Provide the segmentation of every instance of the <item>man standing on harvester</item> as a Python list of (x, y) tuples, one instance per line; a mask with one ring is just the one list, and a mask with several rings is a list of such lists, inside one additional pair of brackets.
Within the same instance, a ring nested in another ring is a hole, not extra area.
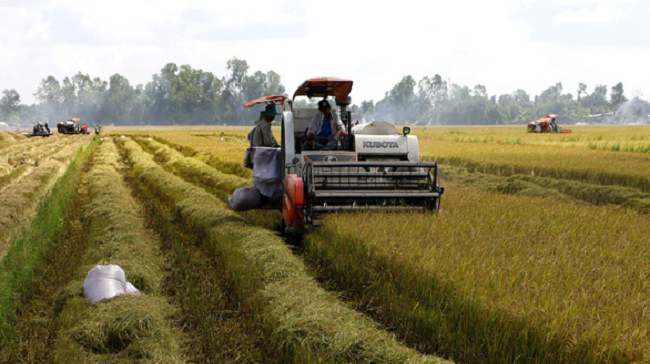
[(312, 117), (307, 133), (307, 141), (312, 143), (314, 149), (319, 150), (332, 150), (336, 149), (338, 142), (335, 135), (347, 136), (348, 135), (343, 124), (336, 113), (331, 110), (331, 106), (328, 101), (324, 99), (318, 102), (318, 108), (319, 112)]
[(265, 147), (276, 148), (280, 146), (277, 142), (272, 132), (271, 125), (275, 121), (275, 116), (280, 115), (276, 110), (275, 105), (267, 105), (264, 111), (261, 112), (260, 120), (259, 118), (252, 137), (252, 147)]

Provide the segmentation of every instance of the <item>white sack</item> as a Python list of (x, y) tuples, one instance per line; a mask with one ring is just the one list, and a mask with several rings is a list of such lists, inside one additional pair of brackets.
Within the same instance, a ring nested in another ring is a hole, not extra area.
[(227, 199), (233, 211), (245, 211), (260, 207), (261, 205), (261, 198), (260, 191), (254, 186), (251, 187), (241, 188), (234, 191), (233, 196)]
[(132, 295), (140, 295), (140, 291), (130, 282), (126, 282), (126, 285), (125, 294)]
[(281, 172), (282, 165), (281, 160), (281, 148), (274, 148), (256, 147), (254, 157), (252, 182), (259, 190), (262, 195), (269, 197), (277, 196), (282, 187)]
[(126, 280), (124, 271), (118, 265), (108, 265), (104, 266), (98, 265), (89, 271), (84, 281), (84, 288), (83, 286), (84, 297), (94, 303), (104, 299), (111, 298), (117, 295), (125, 294), (126, 290)]

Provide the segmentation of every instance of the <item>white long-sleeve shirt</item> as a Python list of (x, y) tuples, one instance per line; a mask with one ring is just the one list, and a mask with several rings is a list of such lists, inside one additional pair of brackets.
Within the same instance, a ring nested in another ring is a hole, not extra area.
[[(307, 131), (308, 136), (311, 132), (316, 136), (321, 132), (324, 116), (322, 112), (317, 112), (312, 118), (309, 127)], [(345, 128), (343, 124), (336, 113), (333, 110), (331, 113), (331, 130), (335, 133), (339, 131), (345, 132)]]

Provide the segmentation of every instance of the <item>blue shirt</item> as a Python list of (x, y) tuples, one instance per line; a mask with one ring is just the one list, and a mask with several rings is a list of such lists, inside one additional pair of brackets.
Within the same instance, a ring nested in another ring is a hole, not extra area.
[(332, 115), (330, 114), (331, 115), (323, 119), (322, 127), (319, 133), (318, 132), (318, 136), (323, 136), (328, 137), (333, 135), (334, 133), (332, 129), (331, 121), (332, 119)]

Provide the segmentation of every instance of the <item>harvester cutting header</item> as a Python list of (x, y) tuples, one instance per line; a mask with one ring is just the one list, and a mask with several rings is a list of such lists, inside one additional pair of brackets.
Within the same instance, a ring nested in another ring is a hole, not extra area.
[[(349, 96), (354, 81), (335, 78), (318, 78), (308, 80), (299, 86), (291, 100), (284, 96), (270, 96), (250, 101), (244, 106), (251, 107), (257, 104), (281, 105), (283, 110), (281, 114), (281, 148), (252, 147), (253, 181), (274, 208), (282, 209), (285, 231), (301, 235), (306, 224), (317, 225), (319, 215), (330, 212), (343, 211), (418, 211), (438, 210), (444, 188), (438, 185), (438, 171), (436, 162), (426, 163), (419, 162), (418, 138), (409, 134), (410, 128), (405, 126), (401, 134), (392, 124), (379, 121), (352, 127), (351, 114), (346, 108), (352, 103)], [(322, 98), (317, 108), (293, 108), (293, 101), (299, 96)], [(274, 196), (264, 183), (273, 179), (267, 173), (270, 165), (277, 175), (279, 192)], [(331, 109), (327, 97), (332, 97), (339, 108), (339, 115)]]

